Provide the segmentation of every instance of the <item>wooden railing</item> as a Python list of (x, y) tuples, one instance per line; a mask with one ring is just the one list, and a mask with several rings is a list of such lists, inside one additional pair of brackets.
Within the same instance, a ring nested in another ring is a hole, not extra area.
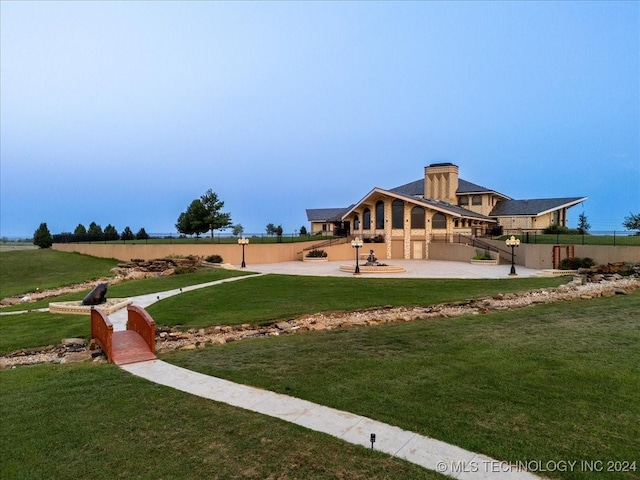
[(113, 326), (108, 318), (104, 313), (104, 312), (98, 309), (92, 308), (91, 311), (91, 338), (96, 340), (96, 341), (111, 362), (113, 351)]
[(127, 308), (128, 317), (127, 326), (127, 330), (132, 330), (138, 333), (149, 347), (152, 353), (155, 353), (155, 322), (147, 312), (143, 308), (133, 305), (129, 305)]

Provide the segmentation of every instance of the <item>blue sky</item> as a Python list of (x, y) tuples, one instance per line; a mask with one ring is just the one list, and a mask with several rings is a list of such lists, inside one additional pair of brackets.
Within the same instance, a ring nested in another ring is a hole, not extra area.
[(30, 236), (43, 221), (53, 233), (73, 231), (78, 224), (113, 224), (117, 230), (145, 228), (148, 233), (175, 233), (175, 221), (193, 200), (212, 188), (225, 203), (225, 211), (249, 233), (263, 233), (267, 223), (281, 224), (288, 234), (307, 224), (305, 208), (349, 206), (375, 187), (390, 188), (419, 179), (430, 162), (455, 162), (462, 178), (516, 198), (588, 196), (590, 200), (568, 211), (571, 227), (583, 211), (594, 230), (619, 230), (628, 212), (640, 213), (640, 2), (544, 2), (63, 2), (1, 1), (0, 236)]

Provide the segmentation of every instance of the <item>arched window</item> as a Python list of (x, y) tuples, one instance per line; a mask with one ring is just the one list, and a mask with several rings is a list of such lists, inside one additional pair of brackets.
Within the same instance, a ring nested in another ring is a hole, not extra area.
[(360, 224), (359, 216), (357, 215), (355, 215), (354, 218), (354, 231), (355, 231), (359, 230)]
[(395, 199), (392, 204), (392, 228), (399, 229), (404, 228), (404, 202), (398, 199)]
[(468, 196), (464, 195), (462, 196), (460, 196), (459, 199), (458, 204), (461, 205), (468, 205), (469, 201), (469, 200)]
[(375, 221), (376, 225), (376, 229), (383, 229), (384, 227), (384, 204), (382, 201), (378, 201), (375, 206), (376, 210), (376, 216)]
[(363, 212), (363, 229), (368, 230), (371, 228), (371, 213), (369, 208), (365, 208)]
[(474, 195), (472, 198), (472, 204), (475, 205), (482, 205), (482, 197), (479, 195)]
[(425, 213), (424, 208), (418, 206), (414, 206), (411, 211), (411, 228), (416, 229), (425, 229)]
[(432, 228), (435, 229), (446, 229), (446, 216), (440, 213), (435, 213), (432, 218)]

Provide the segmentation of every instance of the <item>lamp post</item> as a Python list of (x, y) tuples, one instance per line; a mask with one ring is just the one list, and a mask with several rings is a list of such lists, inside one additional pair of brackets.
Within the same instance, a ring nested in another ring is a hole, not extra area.
[(241, 268), (246, 268), (245, 257), (245, 246), (249, 243), (249, 239), (243, 237), (238, 239), (238, 244), (242, 246), (242, 259)]
[(359, 261), (359, 250), (363, 245), (363, 241), (359, 238), (361, 237), (357, 237), (351, 242), (352, 248), (353, 246), (356, 250), (356, 265), (354, 273), (354, 275), (358, 275), (360, 274)]
[(514, 248), (520, 245), (520, 240), (515, 238), (516, 237), (512, 235), (510, 238), (505, 241), (506, 245), (511, 247), (511, 265), (510, 276), (516, 276), (517, 274), (515, 269), (514, 256)]

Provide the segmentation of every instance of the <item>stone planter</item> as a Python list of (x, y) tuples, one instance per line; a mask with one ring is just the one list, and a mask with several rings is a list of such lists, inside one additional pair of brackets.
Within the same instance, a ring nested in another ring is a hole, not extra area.
[(498, 259), (484, 260), (477, 260), (471, 259), (471, 263), (475, 265), (487, 265), (494, 266), (498, 265), (499, 261)]
[(304, 262), (317, 263), (327, 262), (328, 260), (328, 256), (322, 257), (311, 257), (303, 256), (303, 260)]

